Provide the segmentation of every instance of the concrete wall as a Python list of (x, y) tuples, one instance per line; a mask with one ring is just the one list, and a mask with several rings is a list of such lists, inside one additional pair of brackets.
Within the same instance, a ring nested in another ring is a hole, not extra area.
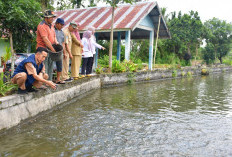
[(15, 94), (13, 95), (0, 98), (0, 130), (3, 129), (7, 129), (11, 127), (15, 126), (21, 122), (21, 121), (34, 116), (41, 112), (51, 109), (53, 107), (69, 100), (91, 90), (100, 88), (100, 79), (99, 77), (96, 77), (92, 78), (85, 78), (81, 80), (74, 81), (58, 87), (56, 91), (54, 91), (50, 88), (41, 90), (36, 93), (31, 93), (27, 95), (23, 95)]
[[(7, 129), (17, 125), (22, 121), (29, 118), (33, 117), (42, 112), (51, 109), (55, 106), (70, 100), (73, 98), (83, 94), (86, 92), (103, 87), (115, 86), (121, 84), (128, 84), (129, 81), (135, 82), (139, 82), (156, 80), (163, 79), (172, 79), (173, 70), (157, 69), (153, 71), (148, 71), (133, 73), (109, 74), (104, 74), (96, 76), (89, 78), (85, 78), (61, 85), (58, 86), (57, 90), (53, 91), (51, 88), (41, 90), (36, 93), (31, 93), (27, 95), (22, 95), (16, 94), (0, 98), (0, 130)], [(184, 68), (176, 71), (177, 75), (176, 77), (187, 77), (188, 72), (192, 73), (192, 75), (201, 75), (201, 69), (193, 68)], [(214, 68), (210, 68), (208, 72), (212, 73), (232, 71), (232, 67), (218, 67)]]

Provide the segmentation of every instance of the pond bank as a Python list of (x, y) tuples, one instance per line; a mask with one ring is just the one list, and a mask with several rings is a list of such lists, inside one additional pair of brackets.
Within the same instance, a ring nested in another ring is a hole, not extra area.
[[(53, 91), (51, 88), (41, 90), (36, 93), (31, 93), (26, 95), (22, 95), (16, 94), (0, 98), (0, 130), (3, 131), (17, 125), (21, 122), (31, 118), (58, 105), (68, 101), (75, 97), (82, 95), (87, 92), (103, 87), (116, 86), (122, 84), (126, 84), (134, 82), (143, 82), (164, 79), (169, 79), (177, 77), (187, 77), (188, 73), (194, 76), (201, 75), (201, 68), (184, 68), (180, 70), (157, 69), (153, 71), (145, 71), (133, 73), (106, 74), (103, 74), (91, 77), (88, 77), (70, 82), (63, 85), (59, 85), (57, 90)], [(224, 72), (232, 71), (232, 67), (216, 67), (214, 68), (208, 68), (209, 74), (213, 73)]]

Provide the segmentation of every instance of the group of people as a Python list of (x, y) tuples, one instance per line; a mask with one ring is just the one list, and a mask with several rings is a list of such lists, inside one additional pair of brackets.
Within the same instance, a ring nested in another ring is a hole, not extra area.
[[(38, 25), (37, 30), (37, 40), (36, 53), (23, 60), (15, 70), (12, 76), (12, 82), (19, 85), (18, 92), (19, 94), (23, 94), (29, 92), (38, 91), (32, 87), (34, 86), (36, 88), (46, 88), (49, 86), (54, 89), (56, 89), (57, 84), (65, 84), (65, 82), (78, 79), (87, 76), (91, 76), (93, 63), (96, 51), (95, 50), (96, 48), (101, 49), (106, 49), (104, 47), (96, 43), (96, 39), (94, 35), (95, 31), (95, 27), (89, 27), (83, 34), (82, 41), (78, 30), (79, 26), (75, 21), (70, 22), (68, 27), (63, 31), (62, 29), (65, 24), (65, 20), (61, 18), (57, 18), (54, 26), (52, 25), (53, 21), (56, 16), (51, 10), (46, 10), (44, 13), (44, 20)], [(52, 83), (53, 73), (53, 62), (51, 53), (57, 53), (54, 46), (58, 44), (63, 46), (63, 51), (58, 53), (63, 53), (61, 59), (56, 62), (57, 71), (57, 75), (56, 80)], [(69, 77), (69, 68), (70, 58), (71, 60), (71, 77)], [(80, 76), (79, 72), (81, 63), (82, 61), (81, 74)]]

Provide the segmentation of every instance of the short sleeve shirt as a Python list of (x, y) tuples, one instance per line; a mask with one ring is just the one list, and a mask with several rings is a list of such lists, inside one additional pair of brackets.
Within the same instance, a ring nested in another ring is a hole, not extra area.
[(59, 30), (55, 28), (56, 38), (60, 45), (62, 45), (64, 42), (64, 32), (61, 30)]
[(44, 20), (38, 25), (37, 30), (37, 37), (36, 42), (37, 40), (37, 46), (35, 47), (39, 48), (37, 47), (42, 47), (46, 48), (47, 47), (44, 42), (42, 38), (45, 37), (49, 38), (47, 39), (52, 43), (50, 44), (54, 44), (55, 42), (55, 40), (56, 36), (54, 27), (52, 25), (48, 25)]
[(72, 42), (71, 33), (68, 29), (68, 28), (64, 30), (64, 36), (65, 40), (64, 38), (65, 44), (67, 44), (71, 52), (71, 50)]

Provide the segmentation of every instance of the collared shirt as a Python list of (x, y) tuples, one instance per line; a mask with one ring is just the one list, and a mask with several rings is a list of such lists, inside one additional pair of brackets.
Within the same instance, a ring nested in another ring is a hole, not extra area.
[(64, 36), (65, 40), (64, 38), (65, 44), (67, 44), (71, 52), (72, 41), (71, 34), (71, 33), (67, 27), (64, 31)]
[(49, 38), (47, 39), (52, 43), (50, 44), (54, 44), (55, 42), (55, 40), (56, 36), (54, 27), (52, 25), (48, 25), (45, 21), (44, 19), (38, 26), (37, 29), (37, 37), (36, 42), (37, 40), (37, 44), (36, 48), (41, 47), (47, 48), (45, 47), (47, 47), (44, 42), (42, 38), (45, 37)]
[(56, 36), (56, 38), (60, 45), (62, 45), (62, 44), (64, 41), (64, 32), (62, 30), (58, 30), (54, 25)]

